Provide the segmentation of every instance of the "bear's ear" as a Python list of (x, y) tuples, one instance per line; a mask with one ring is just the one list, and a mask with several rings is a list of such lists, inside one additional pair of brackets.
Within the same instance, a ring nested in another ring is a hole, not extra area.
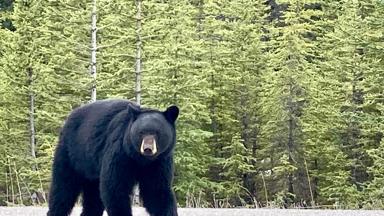
[(129, 104), (128, 107), (128, 111), (131, 116), (135, 118), (136, 116), (140, 114), (141, 111), (139, 106), (134, 104)]
[(164, 115), (169, 122), (173, 124), (176, 120), (179, 114), (179, 108), (176, 106), (172, 106), (168, 107), (164, 113)]

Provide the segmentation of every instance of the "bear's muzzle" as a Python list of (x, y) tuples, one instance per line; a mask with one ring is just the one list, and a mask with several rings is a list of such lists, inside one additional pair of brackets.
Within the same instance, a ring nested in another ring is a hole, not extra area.
[(151, 135), (148, 135), (144, 136), (141, 144), (140, 151), (142, 155), (147, 156), (152, 156), (156, 154), (157, 152), (157, 146), (155, 136)]

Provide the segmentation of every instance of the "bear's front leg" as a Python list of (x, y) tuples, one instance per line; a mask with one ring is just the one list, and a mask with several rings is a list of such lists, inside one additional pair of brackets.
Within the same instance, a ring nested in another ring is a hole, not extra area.
[(151, 216), (177, 216), (177, 206), (176, 199), (174, 193), (172, 189), (173, 171), (173, 161), (171, 157), (164, 159), (160, 159), (154, 162), (150, 165), (144, 169), (140, 176), (139, 180), (140, 194), (143, 201), (143, 205)]
[(107, 212), (109, 216), (132, 216), (131, 202), (130, 197), (135, 183), (133, 171), (132, 164), (129, 164), (127, 160), (124, 156), (119, 153), (115, 153), (105, 157), (103, 160), (100, 177), (100, 195)]

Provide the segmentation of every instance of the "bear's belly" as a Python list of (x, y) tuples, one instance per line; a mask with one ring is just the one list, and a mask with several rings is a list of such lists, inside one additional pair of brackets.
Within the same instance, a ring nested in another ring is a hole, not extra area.
[(101, 158), (102, 156), (97, 152), (75, 151), (75, 153), (71, 155), (70, 154), (71, 165), (76, 172), (83, 177), (87, 179), (92, 180), (98, 179), (100, 175), (101, 165)]

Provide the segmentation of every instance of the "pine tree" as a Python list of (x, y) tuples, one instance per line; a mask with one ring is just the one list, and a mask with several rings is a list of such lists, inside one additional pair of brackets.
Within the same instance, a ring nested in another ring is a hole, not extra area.
[(9, 30), (14, 31), (15, 29), (13, 25), (11, 20), (9, 19), (9, 15), (13, 9), (13, 0), (1, 0), (0, 3), (0, 12), (2, 16), (0, 18), (0, 27), (4, 29), (8, 29)]
[[(369, 139), (363, 128), (367, 127), (366, 98), (366, 89), (363, 82), (370, 67), (367, 60), (365, 44), (364, 32), (367, 31), (364, 20), (368, 14), (364, 13), (359, 2), (347, 1), (340, 4), (341, 12), (334, 21), (331, 31), (324, 36), (324, 54), (326, 67), (322, 67), (323, 70), (330, 71), (333, 75), (334, 82), (338, 88), (334, 93), (336, 97), (333, 103), (337, 105), (339, 110), (334, 119), (339, 119), (333, 128), (337, 130), (338, 136), (334, 141), (348, 157), (350, 174), (349, 178), (353, 184), (354, 190), (346, 191), (349, 195), (339, 194), (341, 204), (348, 205), (355, 205), (359, 204), (360, 191), (363, 189), (363, 184), (371, 178), (367, 172), (367, 167), (371, 165), (371, 160), (367, 152), (371, 147)], [(334, 188), (340, 188), (337, 184)], [(350, 198), (346, 200), (342, 200), (346, 197)], [(355, 32), (353, 35), (348, 32)]]
[[(174, 185), (180, 206), (197, 207), (267, 206), (322, 205), (349, 208), (383, 208), (383, 130), (383, 86), (383, 33), (384, 5), (382, 1), (373, 0), (349, 1), (314, 0), (302, 2), (297, 0), (237, 1), (222, 0), (140, 1), (105, 0), (91, 1), (20, 1), (0, 0), (0, 167), (3, 171), (0, 180), (2, 201), (12, 204), (42, 203), (50, 181), (51, 162), (59, 131), (68, 113), (74, 108), (91, 100), (90, 92), (96, 84), (98, 98), (124, 98), (135, 100), (143, 106), (163, 109), (172, 104), (178, 105), (182, 110), (177, 125), (178, 138), (175, 154), (176, 171)], [(97, 48), (91, 46), (92, 5), (97, 2)], [(90, 76), (92, 50), (97, 52), (97, 81)]]
[(366, 183), (364, 190), (364, 196), (363, 203), (366, 208), (383, 208), (382, 197), (383, 183), (382, 166), (384, 157), (383, 156), (383, 145), (384, 141), (383, 136), (384, 127), (383, 120), (384, 105), (383, 94), (384, 89), (382, 84), (384, 80), (383, 61), (383, 54), (380, 50), (384, 48), (384, 43), (382, 30), (384, 26), (380, 20), (384, 18), (384, 3), (377, 1), (361, 1), (361, 11), (365, 12), (365, 16), (364, 21), (365, 29), (363, 37), (364, 39), (364, 50), (365, 60), (370, 67), (366, 67), (364, 80), (362, 81), (365, 88), (365, 103), (364, 110), (366, 122), (363, 126), (364, 133), (367, 138), (370, 149), (366, 150), (372, 161), (367, 170), (368, 173), (373, 179)]
[(256, 172), (254, 156), (256, 152), (257, 126), (253, 124), (258, 120), (256, 115), (258, 107), (252, 102), (257, 101), (258, 86), (253, 87), (260, 77), (263, 59), (259, 57), (261, 50), (260, 43), (261, 27), (263, 19), (263, 6), (261, 2), (244, 1), (240, 3), (228, 1), (219, 2), (209, 1), (198, 1), (199, 15), (197, 20), (198, 24), (198, 35), (205, 51), (198, 56), (198, 60), (203, 64), (202, 73), (207, 74), (209, 83), (208, 89), (212, 94), (205, 102), (209, 107), (211, 120), (210, 125), (206, 125), (206, 129), (214, 133), (209, 145), (214, 159), (210, 166), (209, 178), (218, 183), (211, 188), (210, 196), (216, 201), (228, 200), (230, 205), (238, 205), (255, 204), (254, 199), (256, 195), (256, 188), (255, 176)]
[(356, 188), (349, 183), (348, 167), (351, 163), (342, 149), (340, 142), (339, 131), (343, 124), (343, 120), (340, 114), (341, 104), (337, 101), (340, 85), (335, 79), (335, 72), (327, 65), (326, 45), (335, 46), (325, 42), (324, 37), (335, 25), (335, 21), (340, 14), (338, 9), (341, 5), (337, 2), (331, 1), (321, 3), (322, 12), (318, 13), (312, 43), (316, 46), (315, 51), (311, 57), (313, 64), (313, 70), (308, 74), (311, 78), (307, 81), (307, 94), (309, 99), (302, 118), (303, 132), (303, 137), (305, 144), (304, 153), (307, 175), (307, 183), (311, 193), (311, 205), (328, 204), (344, 204), (350, 201), (355, 201), (356, 197), (351, 193), (356, 192)]
[(134, 2), (120, 1), (110, 1), (100, 0), (98, 3), (98, 49), (98, 66), (97, 85), (98, 97), (99, 99), (108, 98), (122, 98), (134, 100), (135, 98), (135, 60), (136, 38), (136, 7)]
[(201, 72), (202, 65), (197, 58), (200, 54), (201, 44), (198, 40), (196, 18), (198, 14), (197, 6), (188, 1), (172, 1), (168, 2), (142, 1), (142, 12), (143, 16), (141, 36), (143, 40), (142, 101), (143, 106), (164, 108), (174, 103), (180, 107), (181, 114), (178, 120), (178, 137), (175, 155), (176, 170), (175, 175), (175, 190), (177, 194), (179, 203), (191, 206), (201, 206), (207, 203), (197, 203), (198, 197), (203, 197), (210, 186), (210, 181), (205, 177), (210, 160), (207, 139), (211, 134), (203, 128), (209, 121), (207, 109), (203, 99), (209, 95), (207, 91), (207, 75)]
[[(57, 140), (57, 134), (62, 122), (72, 106), (77, 106), (86, 100), (82, 93), (86, 91), (88, 80), (82, 75), (81, 64), (85, 70), (88, 64), (82, 59), (79, 40), (84, 39), (76, 36), (76, 31), (81, 32), (82, 28), (67, 28), (63, 23), (68, 21), (63, 14), (72, 12), (65, 9), (58, 14), (59, 8), (72, 9), (70, 1), (63, 3), (32, 1), (28, 2), (16, 2), (12, 13), (10, 17), (16, 30), (8, 39), (9, 45), (5, 47), (4, 54), (2, 61), (5, 74), (4, 78), (6, 86), (3, 96), (8, 103), (4, 110), (5, 114), (4, 123), (7, 134), (3, 141), (5, 146), (13, 146), (5, 152), (4, 163), (9, 165), (8, 172), (14, 172), (19, 188), (20, 198), (19, 203), (23, 203), (22, 192), (29, 194), (27, 202), (33, 202), (37, 200), (31, 200), (32, 194), (37, 192), (40, 199), (37, 201), (45, 201), (44, 192), (49, 183), (52, 154)], [(72, 20), (80, 19), (72, 13)]]
[(269, 184), (270, 191), (274, 196), (274, 202), (278, 205), (290, 206), (303, 200), (307, 201), (311, 201), (311, 191), (309, 187), (306, 167), (304, 166), (305, 162), (305, 143), (303, 137), (304, 126), (302, 122), (304, 112), (309, 101), (310, 101), (308, 83), (314, 73), (312, 60), (314, 55), (314, 46), (312, 42), (315, 30), (316, 18), (319, 12), (315, 8), (309, 7), (309, 4), (317, 2), (285, 1), (279, 1), (280, 4), (284, 4), (286, 7), (280, 19), (274, 21), (273, 26), (267, 30), (269, 33), (267, 38), (269, 65), (268, 70), (263, 79), (265, 82), (263, 86), (264, 92), (262, 100), (263, 121), (262, 128), (263, 156), (262, 163), (268, 173), (266, 180)]

